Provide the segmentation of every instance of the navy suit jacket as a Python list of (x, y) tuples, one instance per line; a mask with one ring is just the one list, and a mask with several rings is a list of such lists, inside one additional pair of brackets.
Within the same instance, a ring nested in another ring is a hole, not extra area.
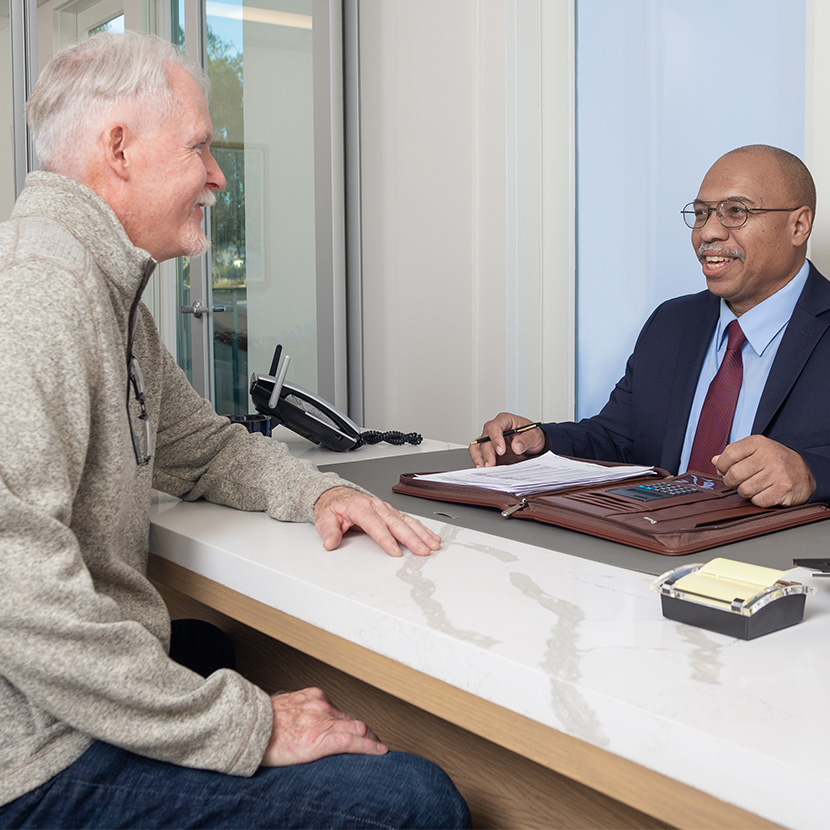
[[(706, 291), (674, 299), (659, 305), (643, 327), (623, 376), (599, 415), (575, 423), (547, 424), (543, 426), (554, 452), (579, 457), (659, 466), (675, 474), (678, 469), (686, 428), (700, 370), (719, 315), (719, 298)], [(758, 406), (752, 432), (766, 436), (799, 452), (809, 467), (818, 485), (812, 500), (830, 500), (830, 296), (830, 283), (811, 263), (808, 278), (785, 331)]]

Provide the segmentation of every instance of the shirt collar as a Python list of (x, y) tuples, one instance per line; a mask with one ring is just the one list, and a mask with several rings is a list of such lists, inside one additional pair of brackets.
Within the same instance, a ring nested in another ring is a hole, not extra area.
[[(789, 321), (806, 282), (809, 271), (809, 262), (806, 260), (794, 278), (770, 297), (747, 311), (740, 318), (741, 329), (754, 352), (760, 356), (776, 336), (786, 325)], [(718, 349), (722, 347), (729, 323), (737, 318), (723, 298), (720, 302), (720, 313), (716, 335), (716, 341)]]

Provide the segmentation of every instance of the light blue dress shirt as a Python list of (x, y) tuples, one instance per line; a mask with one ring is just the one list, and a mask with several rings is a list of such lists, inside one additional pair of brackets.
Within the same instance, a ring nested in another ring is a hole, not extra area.
[[(809, 264), (807, 260), (792, 280), (772, 296), (743, 314), (739, 321), (746, 340), (742, 348), (743, 380), (737, 403), (730, 436), (730, 443), (750, 435), (756, 412), (773, 362), (785, 330), (804, 287), (809, 271)], [(679, 467), (681, 473), (686, 471), (699, 418), (708, 388), (718, 369), (725, 353), (727, 344), (726, 328), (737, 317), (729, 308), (725, 300), (720, 300), (720, 316), (702, 366), (687, 426)]]

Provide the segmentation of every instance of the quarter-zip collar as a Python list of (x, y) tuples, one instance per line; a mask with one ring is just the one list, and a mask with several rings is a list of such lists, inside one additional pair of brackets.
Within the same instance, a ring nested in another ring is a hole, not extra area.
[(131, 305), (129, 316), (129, 325), (127, 343), (128, 360), (131, 359), (138, 313), (138, 309), (141, 297), (157, 265), (156, 261), (150, 256), (149, 256), (144, 266), (142, 277)]

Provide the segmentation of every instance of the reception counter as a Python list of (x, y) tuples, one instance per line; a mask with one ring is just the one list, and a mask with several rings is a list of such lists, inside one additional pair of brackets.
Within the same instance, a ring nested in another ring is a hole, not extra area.
[[(830, 663), (823, 654), (830, 637), (830, 582), (795, 569), (792, 578), (815, 586), (801, 624), (748, 642), (665, 620), (650, 575), (567, 554), (568, 531), (560, 531), (563, 550), (551, 550), (428, 519), (424, 521), (444, 538), (442, 549), (430, 557), (389, 558), (362, 534), (349, 534), (338, 551), (325, 552), (312, 526), (277, 523), (262, 514), (243, 513), (202, 502), (187, 504), (159, 496), (151, 528), (151, 574), (175, 612), (202, 613), (259, 641), (242, 668), (272, 693), (294, 681), (324, 686), (342, 707), (366, 719), (389, 745), (426, 754), (445, 766), (468, 799), (478, 826), (600, 826), (757, 827), (777, 824), (797, 828), (825, 827), (830, 781), (830, 726), (822, 714), (830, 695)], [(296, 439), (296, 451), (323, 465), (333, 456)], [(394, 449), (410, 456), (450, 446), (427, 441), (422, 447)], [(353, 461), (394, 451), (380, 445), (349, 455)], [(718, 553), (707, 552), (690, 561), (706, 561)], [(661, 557), (667, 571), (680, 561)], [(791, 552), (819, 556), (823, 550)], [(777, 535), (786, 546), (789, 531)]]

